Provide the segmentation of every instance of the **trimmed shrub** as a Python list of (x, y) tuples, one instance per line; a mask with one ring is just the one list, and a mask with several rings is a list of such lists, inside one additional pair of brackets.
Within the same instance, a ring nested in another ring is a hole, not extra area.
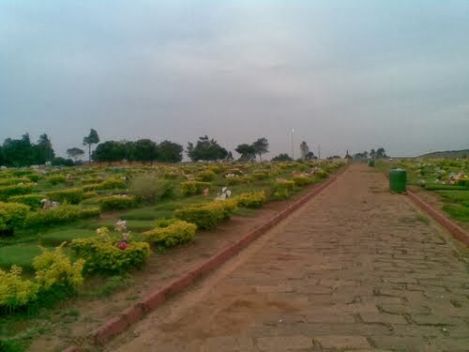
[(5, 232), (11, 231), (12, 234), (15, 229), (22, 227), (28, 214), (29, 208), (27, 205), (16, 203), (10, 203), (0, 202), (0, 233)]
[(269, 171), (257, 170), (253, 172), (252, 177), (253, 179), (258, 180), (264, 180), (269, 178), (270, 176)]
[(263, 206), (267, 199), (266, 195), (264, 191), (259, 192), (243, 193), (236, 197), (235, 198), (237, 201), (239, 206), (247, 208), (259, 208)]
[(295, 185), (299, 187), (303, 187), (311, 184), (315, 181), (314, 180), (313, 178), (306, 175), (295, 175), (292, 177), (292, 181), (296, 184)]
[(211, 183), (207, 182), (197, 181), (186, 181), (181, 183), (181, 190), (183, 195), (186, 196), (201, 194), (205, 188), (209, 188)]
[(129, 189), (129, 193), (133, 195), (139, 200), (143, 201), (147, 203), (153, 203), (157, 201), (157, 200), (174, 198), (175, 194), (175, 186), (173, 182), (163, 179), (159, 179), (154, 176), (146, 174), (148, 175), (144, 175), (138, 176), (132, 179)]
[(175, 216), (180, 219), (188, 222), (196, 224), (199, 229), (212, 229), (223, 220), (228, 218), (235, 209), (237, 204), (235, 200), (227, 200), (225, 201), (215, 201), (204, 204), (184, 207), (175, 211)]
[(101, 197), (97, 199), (98, 203), (100, 206), (102, 211), (119, 210), (131, 208), (136, 205), (136, 201), (135, 197), (126, 195), (113, 195), (109, 196)]
[(72, 204), (78, 204), (84, 197), (84, 192), (82, 189), (76, 188), (71, 188), (69, 189), (68, 189), (57, 191), (47, 193), (47, 197), (52, 200), (55, 201), (62, 202), (66, 202)]
[(193, 240), (196, 234), (197, 226), (194, 224), (184, 221), (176, 219), (171, 219), (167, 220), (161, 220), (156, 223), (156, 227), (152, 230), (142, 233), (146, 241), (154, 245), (158, 248), (170, 248)]
[(31, 212), (27, 217), (25, 222), (26, 226), (46, 226), (74, 221), (79, 219), (92, 217), (97, 216), (101, 213), (99, 208), (83, 208), (76, 205), (71, 205), (65, 204), (54, 208), (39, 210), (35, 212)]
[(116, 177), (111, 177), (100, 183), (96, 185), (96, 186), (94, 190), (102, 190), (119, 189), (123, 189), (127, 187), (126, 181), (124, 179)]
[(23, 204), (27, 205), (33, 209), (37, 209), (41, 207), (41, 201), (44, 197), (43, 195), (39, 194), (25, 194), (27, 195), (22, 195), (10, 197), (7, 202), (14, 202)]
[(294, 181), (287, 180), (283, 179), (277, 179), (273, 184), (273, 193), (272, 195), (274, 199), (279, 199), (277, 200), (286, 199), (290, 197), (292, 192), (294, 191), (295, 185)]
[(66, 181), (66, 177), (63, 175), (53, 175), (49, 176), (45, 179), (47, 183), (51, 184), (52, 185), (56, 185), (60, 183), (65, 183)]
[(59, 291), (61, 295), (68, 295), (74, 293), (79, 286), (83, 283), (83, 278), (82, 273), (85, 261), (83, 259), (79, 259), (73, 263), (67, 255), (65, 255), (61, 246), (59, 246), (52, 250), (44, 250), (44, 252), (33, 260), (33, 266), (35, 270), (35, 281), (39, 284), (41, 293), (51, 291), (52, 294), (56, 296)]
[(30, 183), (31, 181), (27, 178), (17, 178), (10, 177), (6, 178), (0, 178), (0, 186), (5, 186), (16, 185), (20, 183)]
[(32, 192), (33, 186), (32, 184), (20, 184), (16, 185), (6, 186), (0, 187), (0, 200), (7, 200), (8, 198), (13, 196), (27, 194)]
[(142, 267), (151, 253), (149, 244), (145, 242), (135, 242), (131, 241), (127, 243), (124, 249), (119, 248), (121, 241), (111, 236), (107, 228), (98, 229), (98, 236), (91, 238), (73, 240), (70, 245), (75, 254), (79, 257), (85, 259), (85, 272), (90, 274), (93, 273), (101, 273), (110, 274), (121, 273), (130, 269)]
[(12, 266), (9, 272), (0, 269), (0, 311), (9, 312), (25, 306), (36, 300), (39, 289), (39, 285), (32, 280), (26, 279), (22, 277), (22, 268), (17, 266)]
[(206, 170), (199, 172), (197, 175), (197, 179), (198, 181), (207, 182), (213, 181), (216, 177), (216, 173), (214, 171), (210, 170)]

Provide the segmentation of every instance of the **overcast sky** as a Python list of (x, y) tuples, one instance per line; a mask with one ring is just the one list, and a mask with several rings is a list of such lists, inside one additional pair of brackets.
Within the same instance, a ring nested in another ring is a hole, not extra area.
[(262, 136), (269, 138), (272, 153), (289, 152), (290, 130), (294, 128), (295, 145), (305, 139), (315, 151), (320, 143), (323, 155), (352, 153), (383, 145), (391, 155), (411, 155), (437, 150), (469, 148), (469, 0), (323, 0), (244, 0), (166, 0), (81, 0), (0, 0), (0, 140), (9, 137), (19, 138), (26, 131), (35, 140), (42, 131), (48, 133), (57, 151), (62, 154), (68, 147), (79, 146), (90, 128), (96, 128), (102, 140), (149, 138), (159, 141), (169, 139), (183, 144), (207, 133), (229, 149)]

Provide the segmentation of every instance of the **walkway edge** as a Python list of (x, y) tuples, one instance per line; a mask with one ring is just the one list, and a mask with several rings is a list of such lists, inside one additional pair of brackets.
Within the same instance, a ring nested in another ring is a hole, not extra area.
[[(189, 287), (203, 276), (211, 272), (230, 259), (239, 253), (239, 252), (302, 206), (329, 186), (336, 181), (339, 176), (344, 173), (348, 166), (344, 166), (343, 168), (323, 182), (318, 184), (308, 193), (271, 218), (265, 223), (256, 227), (246, 234), (237, 242), (219, 251), (203, 263), (195, 267), (164, 287), (151, 292), (141, 301), (136, 303), (122, 312), (117, 316), (110, 319), (101, 326), (92, 332), (90, 336), (94, 345), (102, 346), (108, 342), (114, 337), (122, 333), (134, 324), (163, 304), (166, 300)], [(66, 352), (79, 352), (82, 350), (77, 346), (70, 346), (63, 351)]]
[(464, 230), (463, 228), (443, 214), (440, 210), (436, 209), (431, 205), (418, 196), (415, 192), (408, 190), (407, 193), (408, 197), (421, 209), (424, 211), (447, 230), (449, 231), (454, 238), (469, 246), (469, 233)]

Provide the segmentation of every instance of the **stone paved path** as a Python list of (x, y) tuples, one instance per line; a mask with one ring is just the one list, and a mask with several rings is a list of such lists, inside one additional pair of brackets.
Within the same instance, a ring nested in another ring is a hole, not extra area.
[(469, 351), (469, 273), (461, 252), (443, 231), (416, 210), (405, 197), (388, 193), (385, 178), (380, 174), (363, 166), (352, 166), (333, 185), (280, 225), (188, 292), (170, 301), (109, 346), (109, 350), (131, 351), (331, 351)]

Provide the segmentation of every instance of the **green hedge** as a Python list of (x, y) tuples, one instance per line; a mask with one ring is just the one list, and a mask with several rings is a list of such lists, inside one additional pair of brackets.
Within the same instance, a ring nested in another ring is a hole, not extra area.
[(57, 207), (44, 210), (40, 210), (35, 212), (31, 212), (27, 217), (25, 222), (26, 226), (34, 227), (35, 226), (46, 226), (74, 221), (79, 219), (92, 217), (97, 216), (101, 213), (99, 208), (83, 208), (76, 205), (71, 205), (65, 204)]
[(277, 179), (273, 184), (273, 193), (272, 195), (274, 199), (286, 199), (290, 197), (295, 188), (295, 182), (290, 180), (281, 179)]
[(13, 196), (27, 194), (32, 192), (33, 186), (32, 184), (20, 184), (16, 185), (6, 186), (0, 187), (0, 200), (7, 200), (8, 198)]
[(29, 210), (29, 208), (27, 205), (16, 203), (12, 203), (0, 202), (0, 231), (12, 231), (23, 226)]
[(72, 204), (78, 204), (84, 197), (84, 192), (82, 189), (78, 188), (71, 188), (69, 189), (61, 190), (47, 193), (47, 197), (52, 200), (55, 201), (62, 202), (66, 202)]
[(27, 205), (33, 209), (37, 209), (41, 207), (41, 201), (44, 197), (43, 195), (39, 194), (25, 194), (27, 195), (22, 195), (10, 197), (7, 202), (14, 202), (23, 204)]
[(128, 243), (128, 247), (124, 249), (118, 248), (119, 242), (117, 239), (110, 237), (108, 231), (105, 236), (96, 236), (92, 238), (73, 240), (70, 245), (76, 256), (85, 260), (85, 272), (90, 274), (95, 273), (113, 274), (127, 271), (134, 268), (139, 268), (144, 265), (151, 252), (149, 244), (145, 242), (132, 242)]
[(236, 200), (232, 199), (231, 200), (219, 201), (214, 201), (206, 204), (184, 207), (175, 211), (175, 216), (180, 219), (197, 225), (198, 228), (203, 229), (212, 229), (225, 219), (229, 218), (232, 213), (236, 208), (237, 204)]
[(143, 233), (145, 240), (159, 248), (170, 248), (193, 240), (196, 234), (197, 225), (181, 220), (173, 219), (168, 220), (161, 220), (156, 223), (156, 227), (152, 230)]
[(259, 208), (263, 206), (267, 199), (266, 195), (264, 191), (259, 192), (243, 193), (234, 198), (237, 200), (238, 204), (240, 207), (251, 208)]
[(183, 195), (186, 196), (201, 194), (205, 188), (209, 188), (211, 183), (207, 182), (197, 181), (187, 181), (181, 183), (181, 190)]
[(112, 195), (98, 198), (97, 201), (100, 206), (102, 211), (119, 210), (131, 208), (136, 205), (136, 198), (132, 196), (124, 195)]

